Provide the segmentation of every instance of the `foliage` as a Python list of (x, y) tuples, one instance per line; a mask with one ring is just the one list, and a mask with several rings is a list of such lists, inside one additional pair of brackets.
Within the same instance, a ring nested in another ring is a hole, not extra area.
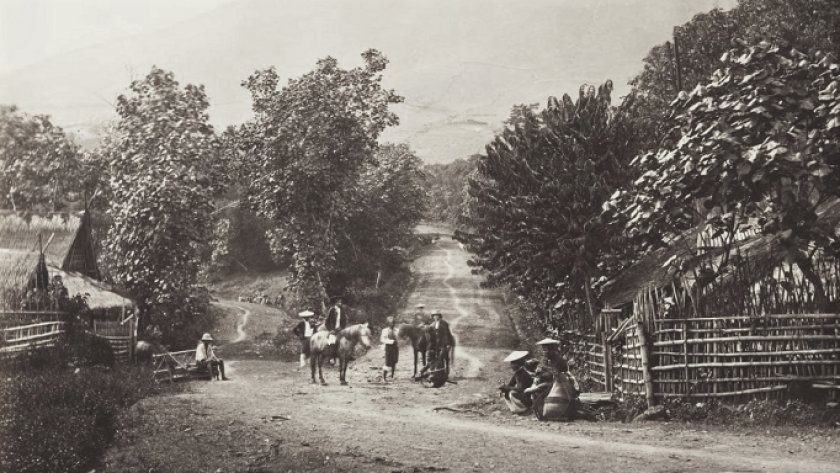
[[(832, 224), (818, 217), (824, 206), (840, 198), (840, 144), (840, 69), (832, 55), (802, 53), (788, 46), (763, 41), (751, 48), (744, 45), (724, 55), (725, 70), (716, 72), (708, 84), (697, 86), (691, 94), (681, 93), (674, 105), (677, 126), (672, 129), (660, 149), (639, 156), (633, 163), (645, 171), (629, 191), (617, 192), (604, 208), (626, 221), (627, 232), (652, 247), (665, 245), (675, 236), (702, 223), (710, 229), (710, 236), (731, 244), (745, 227), (751, 224), (766, 234), (780, 238), (790, 261), (795, 263), (815, 289), (815, 297), (824, 308), (827, 302), (823, 285), (813, 267), (814, 247), (836, 256), (840, 244)], [(724, 259), (717, 271), (725, 271), (729, 260)]]
[[(719, 59), (732, 45), (731, 38), (741, 38), (749, 43), (754, 43), (765, 37), (778, 38), (805, 52), (820, 50), (840, 55), (840, 3), (833, 0), (740, 0), (737, 6), (727, 11), (717, 9), (697, 15), (688, 22), (674, 29), (679, 55), (679, 73), (682, 90), (692, 90), (711, 75), (719, 66)], [(628, 111), (636, 120), (636, 128), (647, 147), (654, 147), (668, 130), (669, 103), (677, 97), (677, 60), (674, 46), (670, 41), (652, 48), (644, 61), (644, 70), (629, 83), (634, 87), (627, 103)]]
[(550, 97), (547, 109), (537, 112), (530, 107), (515, 107), (504, 131), (487, 147), (487, 154), (478, 158), (478, 177), (470, 180), (470, 225), (474, 230), (470, 247), (478, 256), (474, 263), (490, 271), (487, 285), (508, 284), (517, 293), (544, 304), (556, 301), (558, 297), (587, 299), (594, 281), (618, 269), (623, 249), (615, 239), (619, 233), (599, 220), (601, 203), (616, 189), (630, 180), (629, 160), (637, 147), (623, 112), (610, 106), (612, 84), (609, 80), (596, 91), (594, 87), (582, 86), (576, 103), (566, 94), (561, 101)]
[(460, 223), (460, 216), (466, 212), (468, 196), (468, 177), (475, 172), (479, 155), (473, 155), (468, 160), (460, 159), (444, 164), (430, 164), (425, 166), (424, 171), (427, 177), (425, 181), (425, 189), (428, 196), (428, 209), (425, 215), (426, 219), (436, 222), (442, 222), (456, 227)]
[(84, 191), (90, 191), (95, 183), (95, 174), (87, 165), (78, 146), (69, 140), (62, 129), (52, 124), (49, 117), (44, 115), (31, 116), (21, 112), (14, 106), (0, 105), (0, 208), (11, 208), (29, 211), (51, 211), (60, 210), (69, 202), (80, 200)]
[(0, 384), (0, 403), (8, 407), (0, 412), (0, 451), (0, 462), (8, 471), (25, 472), (87, 472), (105, 451), (115, 435), (117, 414), (144, 397), (160, 393), (162, 388), (155, 383), (148, 369), (128, 368), (112, 369), (84, 366), (75, 371), (64, 363), (52, 363), (44, 365), (6, 366), (4, 373), (4, 382)]
[(142, 311), (141, 327), (148, 323), (160, 323), (164, 329), (166, 319), (174, 317), (177, 306), (185, 320), (202, 310), (207, 300), (206, 292), (196, 285), (197, 275), (214, 225), (212, 201), (226, 183), (226, 166), (221, 157), (219, 141), (208, 121), (207, 108), (209, 104), (203, 86), (188, 85), (181, 90), (172, 73), (153, 67), (148, 76), (131, 84), (129, 96), (121, 95), (116, 102), (119, 118), (100, 158), (109, 166), (109, 215), (113, 220), (108, 236), (109, 268), (114, 279), (131, 292)]
[(379, 134), (387, 127), (398, 124), (398, 117), (387, 109), (389, 105), (401, 102), (402, 98), (381, 87), (381, 74), (388, 60), (375, 49), (363, 53), (364, 66), (348, 70), (339, 68), (336, 59), (329, 57), (318, 61), (315, 70), (289, 82), (284, 88), (277, 90), (279, 78), (274, 68), (259, 71), (242, 84), (252, 93), (255, 117), (236, 132), (236, 147), (241, 161), (240, 172), (248, 186), (245, 196), (257, 215), (272, 222), (270, 245), (278, 259), (291, 258), (294, 285), (301, 299), (314, 306), (322, 304), (330, 274), (336, 270), (339, 244), (346, 237), (351, 218), (359, 213), (357, 186), (363, 174), (373, 162)]

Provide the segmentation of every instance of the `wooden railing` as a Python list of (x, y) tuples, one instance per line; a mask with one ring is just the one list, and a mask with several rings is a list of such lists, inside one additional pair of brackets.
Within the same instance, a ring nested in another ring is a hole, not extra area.
[(42, 346), (48, 346), (56, 342), (66, 330), (66, 323), (59, 321), (49, 321), (2, 329), (2, 343), (0, 346), (0, 354), (6, 356), (15, 354), (31, 348)]

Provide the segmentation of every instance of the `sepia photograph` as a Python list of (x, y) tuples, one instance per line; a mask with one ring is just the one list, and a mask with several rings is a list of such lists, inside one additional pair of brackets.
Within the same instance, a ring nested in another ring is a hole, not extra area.
[(0, 0), (0, 473), (367, 473), (486, 472), (815, 473), (840, 471), (840, 0)]

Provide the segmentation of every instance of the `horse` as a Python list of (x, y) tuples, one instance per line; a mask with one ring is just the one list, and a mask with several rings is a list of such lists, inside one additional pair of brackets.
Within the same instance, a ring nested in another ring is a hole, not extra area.
[(422, 358), (422, 366), (426, 366), (426, 353), (428, 345), (428, 325), (424, 324), (417, 325), (409, 324), (402, 324), (398, 327), (397, 338), (403, 340), (409, 340), (412, 346), (414, 357), (414, 372), (413, 377), (417, 377), (418, 363), (418, 353)]
[[(370, 348), (371, 331), (367, 323), (352, 325), (340, 331), (335, 339), (338, 347), (340, 385), (347, 385), (346, 378), (346, 372), (348, 364), (348, 358), (354, 353), (356, 345), (360, 343), (366, 348)], [(315, 371), (317, 365), (320, 384), (327, 385), (322, 374), (322, 367), (324, 359), (329, 356), (330, 347), (329, 338), (330, 333), (322, 323), (310, 339), (311, 384), (315, 384)]]

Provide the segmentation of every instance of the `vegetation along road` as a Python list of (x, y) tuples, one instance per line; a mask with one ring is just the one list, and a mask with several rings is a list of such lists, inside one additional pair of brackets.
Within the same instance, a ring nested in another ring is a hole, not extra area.
[[(150, 398), (134, 408), (148, 412), (155, 410), (189, 409), (196, 421), (161, 430), (153, 439), (121, 439), (106, 457), (106, 471), (138, 471), (133, 467), (158, 465), (154, 471), (167, 471), (168, 462), (196, 471), (539, 471), (755, 472), (836, 472), (840, 454), (829, 442), (724, 431), (709, 431), (666, 423), (625, 424), (610, 422), (547, 423), (511, 416), (498, 400), (496, 386), (510, 371), (502, 359), (518, 345), (515, 331), (503, 311), (499, 292), (480, 288), (480, 277), (472, 274), (466, 263), (469, 255), (447, 235), (431, 244), (413, 264), (416, 284), (404, 307), (426, 304), (426, 311), (439, 307), (459, 339), (452, 383), (440, 389), (426, 389), (412, 381), (411, 346), (402, 346), (395, 382), (382, 384), (380, 380), (383, 355), (378, 343), (355, 361), (348, 372), (349, 387), (339, 385), (336, 367), (325, 365), (328, 386), (310, 385), (308, 369), (300, 369), (297, 363), (254, 359), (228, 360), (231, 382), (195, 383), (192, 392), (164, 400)], [(240, 328), (246, 332), (260, 315), (255, 311)], [(413, 310), (406, 310), (401, 319), (411, 320)], [(231, 307), (247, 305), (230, 301)]]

